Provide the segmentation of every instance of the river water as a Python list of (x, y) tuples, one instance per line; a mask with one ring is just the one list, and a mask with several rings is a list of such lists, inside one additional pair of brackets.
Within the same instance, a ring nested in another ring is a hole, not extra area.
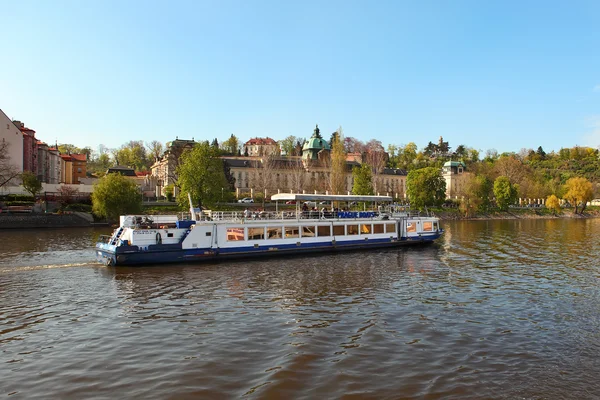
[(414, 398), (433, 399), (588, 399), (600, 397), (600, 259), (600, 219), (566, 220), (469, 221), (445, 223), (446, 233), (437, 244), (428, 247), (331, 255), (189, 265), (110, 268), (93, 262), (93, 243), (101, 229), (0, 231), (0, 397), (15, 399), (100, 399), (129, 398), (152, 399), (244, 398), (291, 399), (341, 398), (382, 399)]

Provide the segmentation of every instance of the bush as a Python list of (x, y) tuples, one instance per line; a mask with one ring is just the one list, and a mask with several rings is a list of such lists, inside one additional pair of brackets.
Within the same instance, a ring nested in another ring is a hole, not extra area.
[(35, 202), (31, 201), (6, 201), (2, 203), (7, 207), (10, 206), (33, 206)]
[(92, 206), (87, 204), (82, 204), (76, 203), (74, 204), (70, 204), (65, 207), (65, 210), (82, 212), (86, 212), (91, 213), (92, 211)]
[(0, 200), (9, 201), (23, 201), (34, 202), (34, 200), (33, 196), (29, 195), (11, 194), (7, 194), (9, 195), (4, 195), (0, 196)]

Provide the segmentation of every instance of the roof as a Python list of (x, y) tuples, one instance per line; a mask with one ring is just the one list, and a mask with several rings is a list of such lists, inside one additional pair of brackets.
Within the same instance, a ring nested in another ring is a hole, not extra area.
[(112, 173), (117, 173), (121, 174), (125, 176), (131, 176), (135, 177), (137, 175), (136, 174), (133, 168), (125, 166), (113, 166), (115, 167), (111, 167), (107, 170), (107, 174)]
[(465, 165), (463, 162), (455, 161), (448, 161), (442, 166), (447, 167), (458, 167), (460, 166), (465, 167)]
[(346, 201), (369, 202), (389, 202), (393, 201), (392, 196), (380, 196), (358, 195), (330, 195), (308, 194), (284, 193), (280, 193), (271, 196), (271, 201)]
[(74, 154), (70, 154), (73, 159), (77, 161), (87, 161), (87, 158), (85, 154), (80, 154), (72, 153)]
[(317, 149), (322, 150), (320, 149), (330, 150), (330, 148), (329, 144), (326, 140), (322, 138), (318, 138), (313, 136), (305, 143), (302, 149), (305, 150)]
[(249, 140), (244, 144), (246, 145), (277, 145), (277, 142), (273, 139), (272, 139), (268, 137), (264, 138), (253, 138)]

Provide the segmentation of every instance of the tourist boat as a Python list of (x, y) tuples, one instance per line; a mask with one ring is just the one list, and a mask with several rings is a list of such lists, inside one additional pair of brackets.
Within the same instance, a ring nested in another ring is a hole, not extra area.
[[(102, 236), (96, 245), (97, 260), (107, 265), (124, 265), (168, 263), (274, 255), (320, 252), (324, 253), (351, 250), (380, 248), (431, 243), (443, 233), (438, 218), (411, 213), (407, 208), (393, 203), (390, 196), (318, 195), (281, 193), (270, 197), (276, 204), (276, 210), (271, 212), (248, 210), (237, 212), (202, 211), (190, 207), (190, 218), (160, 215), (152, 216), (129, 215), (120, 217), (120, 225), (111, 236)], [(280, 202), (295, 202), (296, 210), (280, 210)], [(314, 205), (318, 202), (321, 209), (309, 209), (304, 204)], [(367, 208), (366, 204), (373, 205), (372, 209)]]

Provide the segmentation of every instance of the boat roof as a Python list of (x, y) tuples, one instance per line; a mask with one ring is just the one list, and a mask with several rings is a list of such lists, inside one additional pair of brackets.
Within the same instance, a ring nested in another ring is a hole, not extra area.
[(271, 196), (271, 201), (346, 201), (353, 202), (351, 201), (362, 202), (392, 202), (393, 200), (391, 196), (355, 195), (337, 195), (315, 194), (280, 193)]

